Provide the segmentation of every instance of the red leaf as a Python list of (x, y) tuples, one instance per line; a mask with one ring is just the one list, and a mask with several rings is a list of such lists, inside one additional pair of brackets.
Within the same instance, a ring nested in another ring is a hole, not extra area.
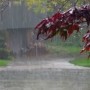
[(51, 18), (54, 22), (60, 19), (63, 15), (62, 13), (58, 12), (54, 14)]
[(73, 24), (75, 25), (71, 25), (68, 29), (68, 35), (70, 36), (73, 32), (75, 29), (78, 33), (79, 31), (79, 25), (77, 24)]

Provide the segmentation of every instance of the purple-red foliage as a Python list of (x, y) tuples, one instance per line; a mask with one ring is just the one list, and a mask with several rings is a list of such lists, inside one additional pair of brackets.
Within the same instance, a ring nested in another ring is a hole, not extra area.
[[(64, 12), (60, 13), (62, 12), (58, 12), (51, 16), (51, 17), (43, 19), (35, 28), (37, 31), (38, 29), (37, 38), (38, 40), (39, 38), (39, 36), (42, 35), (46, 36), (45, 40), (52, 38), (57, 35), (60, 35), (61, 38), (65, 40), (75, 31), (79, 32), (80, 28), (81, 28), (80, 26), (81, 24), (86, 22), (88, 27), (90, 24), (90, 5), (83, 5), (85, 6), (77, 7), (73, 7), (68, 10), (69, 11)], [(83, 36), (83, 42), (85, 42), (85, 44), (82, 50), (81, 49), (81, 53), (85, 51), (90, 51), (90, 30), (86, 31), (88, 32)]]

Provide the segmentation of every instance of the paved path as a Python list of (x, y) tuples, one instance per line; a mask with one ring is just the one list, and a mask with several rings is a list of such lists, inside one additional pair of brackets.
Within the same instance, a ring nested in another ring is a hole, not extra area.
[(88, 68), (81, 67), (72, 65), (73, 64), (71, 64), (67, 62), (71, 59), (54, 59), (50, 60), (46, 59), (36, 60), (35, 59), (31, 60), (25, 60), (23, 59), (22, 61), (18, 59), (14, 61), (10, 64), (10, 65), (4, 68), (0, 68), (0, 90), (90, 90), (90, 69)]

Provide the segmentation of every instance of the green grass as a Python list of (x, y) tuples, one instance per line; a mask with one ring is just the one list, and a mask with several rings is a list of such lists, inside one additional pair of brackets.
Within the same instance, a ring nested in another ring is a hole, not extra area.
[(48, 50), (50, 53), (50, 54), (54, 55), (58, 57), (62, 57), (62, 58), (66, 57), (70, 58), (71, 57), (75, 58), (76, 57), (82, 57), (83, 55), (84, 54), (80, 54), (80, 52), (82, 48), (80, 45), (76, 45), (71, 43), (67, 43), (60, 41), (62, 42), (57, 41), (59, 42), (54, 41), (56, 42), (49, 42), (49, 40), (46, 44), (46, 46)]
[(70, 55), (74, 54), (73, 55), (75, 54), (79, 54), (80, 53), (81, 47), (71, 46), (66, 46), (54, 45), (49, 45), (47, 46), (49, 51), (53, 53), (61, 54), (65, 54), (69, 55), (72, 54)]
[(62, 48), (68, 53), (75, 53), (80, 52), (80, 47), (72, 46), (68, 46), (64, 47), (64, 46), (60, 48)]
[(10, 61), (8, 60), (0, 59), (0, 67), (5, 66), (7, 66), (8, 65)]
[(85, 58), (87, 59), (83, 58), (83, 60), (81, 57), (80, 59), (76, 59), (69, 62), (75, 65), (87, 67), (90, 67), (90, 59)]

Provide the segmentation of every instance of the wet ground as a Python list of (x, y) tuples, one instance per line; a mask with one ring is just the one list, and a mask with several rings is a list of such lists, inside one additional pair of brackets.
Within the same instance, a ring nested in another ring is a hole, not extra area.
[(0, 68), (0, 90), (90, 90), (90, 69), (88, 68), (86, 68), (75, 66), (67, 62), (71, 59), (53, 59), (47, 60), (49, 59), (33, 60), (27, 60), (23, 59), (22, 61), (18, 59), (14, 61), (12, 61), (12, 63), (10, 65), (4, 68)]

